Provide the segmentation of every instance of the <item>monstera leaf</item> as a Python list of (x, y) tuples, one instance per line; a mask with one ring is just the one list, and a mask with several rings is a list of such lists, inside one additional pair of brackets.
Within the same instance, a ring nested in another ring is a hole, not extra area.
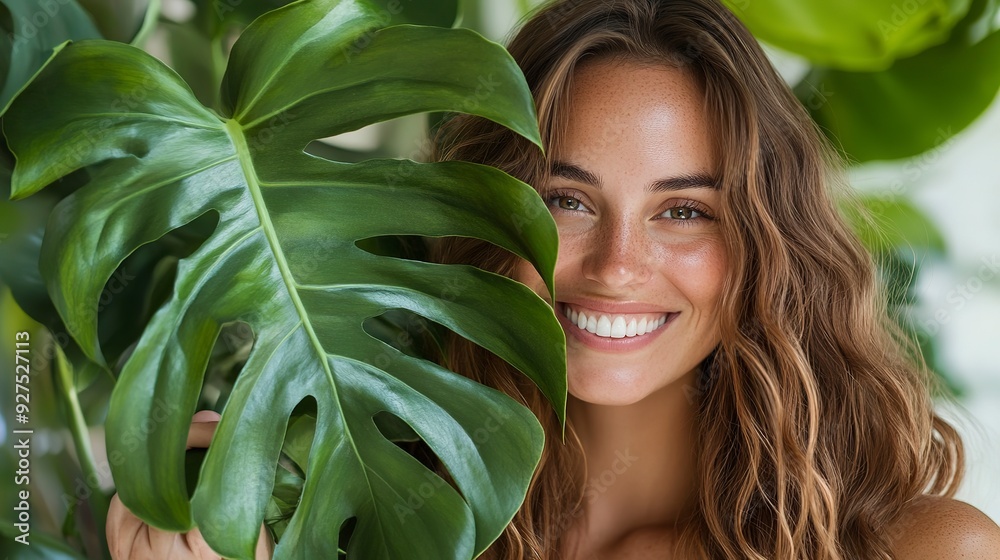
[(910, 57), (897, 60), (892, 67), (880, 72), (849, 72), (825, 68), (813, 68), (794, 89), (810, 110), (815, 121), (852, 160), (859, 162), (907, 158), (935, 149), (941, 149), (946, 142), (976, 120), (995, 100), (1000, 88), (1000, 6), (994, 0), (976, 0), (966, 17), (956, 26), (947, 42)]
[[(401, 352), (364, 331), (364, 321), (392, 310), (406, 310), (446, 327), (506, 360), (534, 380), (563, 419), (565, 404), (565, 338), (550, 305), (521, 284), (474, 267), (423, 262), (362, 250), (360, 242), (386, 236), (464, 236), (485, 239), (532, 262), (552, 293), (557, 241), (553, 219), (533, 189), (493, 168), (462, 162), (422, 164), (406, 160), (374, 160), (352, 165), (325, 160), (303, 153), (308, 142), (402, 115), (431, 111), (461, 111), (487, 117), (539, 143), (531, 95), (515, 63), (501, 47), (467, 30), (405, 25), (387, 27), (379, 7), (362, 0), (300, 1), (259, 17), (235, 43), (223, 83), (221, 115), (200, 105), (175, 73), (135, 47), (100, 40), (64, 44), (11, 105), (3, 126), (16, 160), (11, 196), (23, 198), (81, 167), (93, 178), (53, 209), (43, 242), (41, 268), (51, 296), (71, 333), (93, 362), (104, 364), (95, 324), (101, 291), (117, 266), (135, 250), (205, 215), (216, 215), (219, 224), (201, 246), (178, 264), (172, 297), (155, 313), (117, 379), (105, 430), (110, 463), (123, 503), (155, 526), (179, 532), (197, 525), (213, 549), (228, 557), (250, 558), (270, 496), (291, 411), (303, 403), (316, 411), (301, 497), (275, 552), (276, 558), (329, 558), (343, 545), (351, 558), (473, 558), (494, 540), (519, 508), (542, 449), (543, 433), (534, 416), (514, 400), (430, 362)], [(185, 482), (184, 440), (205, 377), (205, 367), (222, 324), (243, 320), (253, 329), (256, 341), (226, 405), (190, 502)], [(382, 434), (375, 415), (392, 417), (410, 427), (446, 467), (454, 487)]]
[(757, 38), (806, 58), (812, 63), (828, 67), (854, 71), (884, 70), (898, 58), (912, 55), (946, 40), (952, 28), (970, 8), (971, 0), (840, 0), (833, 2), (825, 0), (724, 0)]

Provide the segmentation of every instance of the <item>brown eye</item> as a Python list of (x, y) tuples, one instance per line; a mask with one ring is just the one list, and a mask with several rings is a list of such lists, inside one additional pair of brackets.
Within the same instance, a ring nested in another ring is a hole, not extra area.
[(570, 210), (579, 210), (581, 205), (580, 201), (575, 198), (567, 196), (562, 196), (558, 199), (559, 201), (558, 206), (563, 209)]
[(589, 212), (589, 209), (576, 197), (569, 193), (557, 191), (547, 193), (544, 199), (549, 207), (560, 210), (570, 212)]
[(671, 219), (683, 221), (691, 220), (703, 216), (702, 212), (692, 208), (680, 206), (668, 209), (662, 214)]

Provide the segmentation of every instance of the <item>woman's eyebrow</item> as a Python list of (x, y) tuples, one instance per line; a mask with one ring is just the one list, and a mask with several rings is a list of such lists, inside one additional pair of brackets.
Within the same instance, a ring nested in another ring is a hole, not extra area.
[(601, 178), (595, 174), (585, 170), (577, 165), (561, 162), (553, 162), (550, 173), (554, 177), (560, 177), (574, 181), (590, 185), (600, 190), (603, 185)]
[(717, 189), (719, 188), (717, 180), (713, 177), (704, 173), (692, 173), (669, 178), (653, 182), (646, 188), (647, 192), (660, 192), (680, 190), (692, 188), (704, 188)]
[[(658, 192), (665, 192), (695, 188), (702, 188), (719, 189), (717, 179), (706, 173), (690, 173), (656, 181), (647, 186), (646, 191), (651, 193)], [(554, 177), (560, 177), (570, 180), (590, 185), (599, 190), (603, 187), (602, 179), (597, 175), (576, 165), (563, 162), (554, 162), (549, 173)]]

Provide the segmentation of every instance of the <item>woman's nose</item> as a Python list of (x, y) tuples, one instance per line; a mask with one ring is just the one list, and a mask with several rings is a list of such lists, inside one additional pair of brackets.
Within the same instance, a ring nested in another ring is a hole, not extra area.
[(583, 261), (583, 273), (585, 277), (601, 284), (611, 290), (621, 290), (647, 282), (651, 275), (651, 264), (652, 252), (647, 239), (648, 235), (640, 226), (631, 226), (620, 221), (598, 229), (593, 239), (588, 242), (587, 253)]

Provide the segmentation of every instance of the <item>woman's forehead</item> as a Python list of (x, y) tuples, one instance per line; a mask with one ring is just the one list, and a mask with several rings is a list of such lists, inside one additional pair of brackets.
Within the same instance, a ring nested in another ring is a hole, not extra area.
[(577, 68), (569, 93), (565, 132), (551, 151), (557, 160), (573, 159), (575, 164), (586, 166), (654, 169), (658, 167), (671, 172), (701, 172), (714, 170), (711, 135), (700, 89), (688, 72), (668, 65), (653, 65), (607, 59), (586, 62)]

